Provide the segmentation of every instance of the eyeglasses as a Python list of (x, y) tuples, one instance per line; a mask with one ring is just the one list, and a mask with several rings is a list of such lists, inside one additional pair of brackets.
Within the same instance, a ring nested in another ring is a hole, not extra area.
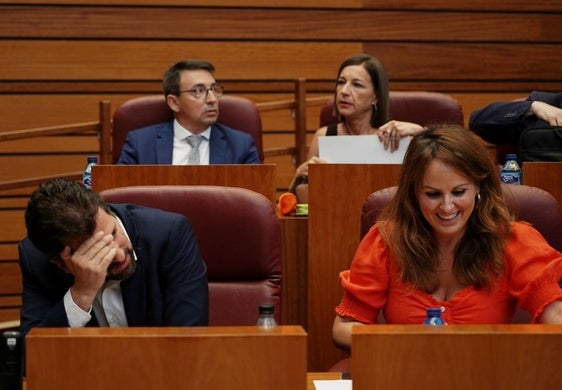
[(225, 89), (221, 86), (214, 85), (209, 88), (205, 88), (204, 86), (197, 86), (191, 89), (179, 91), (178, 94), (185, 93), (190, 93), (194, 98), (198, 99), (202, 97), (203, 95), (205, 99), (206, 99), (210, 90), (215, 96), (216, 97), (221, 97), (223, 94), (224, 90)]

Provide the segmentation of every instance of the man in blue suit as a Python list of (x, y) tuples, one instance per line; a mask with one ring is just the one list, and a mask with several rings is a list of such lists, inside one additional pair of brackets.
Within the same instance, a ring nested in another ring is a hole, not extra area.
[(562, 126), (562, 93), (554, 93), (538, 91), (533, 91), (526, 100), (494, 102), (471, 113), (468, 127), (485, 140), (490, 143), (498, 145), (507, 144), (518, 145), (522, 131), (529, 127), (548, 126)]
[(166, 71), (163, 78), (163, 88), (167, 103), (176, 118), (172, 122), (159, 124), (129, 132), (117, 164), (170, 164), (177, 165), (198, 164), (202, 165), (213, 164), (257, 164), (261, 163), (252, 137), (248, 134), (217, 123), (219, 112), (218, 98), (223, 95), (223, 88), (217, 84), (214, 75), (214, 66), (209, 62), (201, 60), (188, 60), (178, 62)]
[(184, 216), (155, 209), (127, 204), (106, 204), (99, 195), (76, 182), (62, 179), (56, 179), (41, 185), (31, 195), (25, 215), (27, 236), (19, 245), (20, 265), (23, 283), (23, 303), (21, 311), (21, 331), (24, 336), (32, 327), (139, 326), (202, 326), (208, 324), (208, 287), (206, 266), (201, 257), (192, 226)]

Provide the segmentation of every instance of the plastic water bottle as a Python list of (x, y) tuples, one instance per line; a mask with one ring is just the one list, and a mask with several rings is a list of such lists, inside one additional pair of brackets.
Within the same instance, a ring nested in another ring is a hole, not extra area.
[(259, 317), (256, 326), (260, 327), (263, 329), (270, 329), (274, 328), (277, 324), (274, 315), (274, 304), (260, 304), (259, 307)]
[(522, 184), (522, 172), (520, 167), (517, 161), (517, 154), (506, 154), (506, 161), (504, 165), (501, 170), (501, 179), (503, 183), (510, 184), (514, 184), (518, 185)]
[(91, 188), (91, 170), (93, 165), (97, 165), (98, 160), (96, 156), (88, 156), (87, 160), (87, 164), (84, 170), (82, 175), (83, 183), (87, 188)]
[(442, 309), (438, 307), (439, 308), (428, 308), (426, 318), (423, 323), (424, 325), (437, 326), (443, 325), (447, 325), (445, 321), (441, 318)]

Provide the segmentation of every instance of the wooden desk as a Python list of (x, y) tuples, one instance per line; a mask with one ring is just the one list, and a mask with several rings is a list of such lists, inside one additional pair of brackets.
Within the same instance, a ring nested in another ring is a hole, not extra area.
[[(311, 372), (307, 373), (306, 380), (307, 384), (306, 385), (306, 390), (316, 390), (314, 383), (315, 380), (337, 380), (341, 379), (341, 373), (331, 372)], [(24, 379), (23, 386), (23, 390), (27, 390), (26, 383)]]
[(374, 325), (354, 327), (352, 335), (352, 374), (354, 390), (389, 389), (397, 390), (416, 389), (447, 389), (466, 390), (479, 389), (500, 390), (559, 389), (562, 382), (562, 371), (560, 367), (562, 352), (562, 325), (519, 325), (460, 325), (437, 327), (418, 325)]
[(67, 390), (84, 389), (175, 389), (230, 389), (234, 390), (291, 389), (306, 389), (306, 332), (299, 326), (280, 326), (267, 333), (254, 326), (248, 327), (141, 328), (35, 328), (26, 337), (26, 390), (47, 389)]
[(137, 185), (163, 185), (170, 184), (193, 185), (215, 185), (246, 188), (262, 194), (271, 200), (272, 204), (276, 205), (276, 166), (272, 164), (232, 164), (228, 165), (202, 165), (192, 166), (154, 165), (97, 165), (92, 168), (92, 188), (98, 192), (110, 188)]
[(562, 208), (562, 162), (524, 162), (522, 167), (523, 173), (523, 184), (540, 188), (550, 192), (558, 201)]
[(366, 197), (374, 191), (397, 184), (401, 165), (323, 164), (310, 164), (309, 169), (309, 209), (308, 232), (309, 239), (308, 254), (308, 311), (309, 371), (324, 371), (346, 355), (333, 346), (331, 330), (335, 314), (334, 309), (340, 301), (342, 293), (338, 278), (339, 272), (348, 268), (359, 243), (361, 210)]

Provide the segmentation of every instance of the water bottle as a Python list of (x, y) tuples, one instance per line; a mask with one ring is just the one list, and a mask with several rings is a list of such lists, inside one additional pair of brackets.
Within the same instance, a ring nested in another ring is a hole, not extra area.
[(522, 184), (522, 172), (520, 167), (517, 161), (517, 154), (506, 154), (506, 161), (504, 165), (501, 170), (501, 179), (503, 183), (510, 184), (514, 184), (518, 185)]
[(277, 325), (274, 316), (274, 304), (260, 304), (259, 307), (259, 317), (256, 325), (264, 329), (272, 329)]
[(438, 307), (439, 308), (428, 308), (426, 318), (423, 323), (424, 325), (437, 326), (443, 325), (447, 325), (445, 321), (441, 318), (442, 309)]
[(91, 185), (91, 170), (93, 165), (97, 165), (97, 161), (98, 161), (96, 156), (91, 156), (87, 157), (87, 164), (83, 172), (82, 176), (83, 180), (83, 184), (88, 188), (92, 188)]

